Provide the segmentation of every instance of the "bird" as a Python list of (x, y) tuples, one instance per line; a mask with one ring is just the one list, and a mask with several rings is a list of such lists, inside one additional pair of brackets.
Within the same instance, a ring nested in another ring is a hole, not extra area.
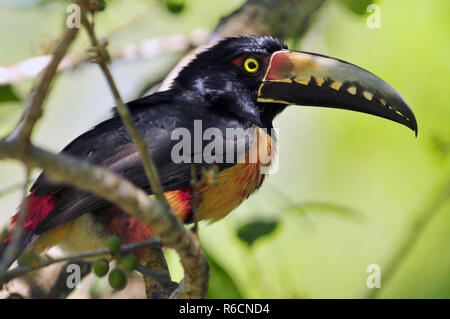
[[(242, 36), (225, 38), (196, 55), (176, 76), (169, 88), (127, 103), (133, 120), (140, 134), (148, 146), (148, 151), (155, 163), (164, 193), (175, 215), (187, 224), (193, 222), (193, 210), (192, 165), (198, 178), (215, 169), (213, 181), (199, 185), (196, 219), (214, 222), (223, 218), (259, 189), (268, 175), (276, 149), (277, 139), (273, 125), (273, 119), (290, 105), (336, 108), (357, 111), (381, 117), (401, 124), (413, 130), (417, 137), (418, 125), (412, 110), (400, 94), (387, 83), (367, 70), (342, 60), (311, 52), (291, 50), (279, 39), (269, 36)], [(107, 237), (117, 235), (123, 244), (149, 239), (153, 234), (153, 230), (106, 200), (74, 186), (50, 182), (44, 170), (30, 188), (24, 230), (17, 256), (24, 252), (42, 252), (57, 245), (70, 253), (104, 247)], [(107, 167), (147, 192), (149, 196), (153, 194), (137, 150), (117, 112), (113, 112), (113, 116), (75, 138), (61, 152), (99, 166)], [(0, 247), (0, 259), (11, 240), (7, 239)], [(12, 229), (17, 222), (17, 213), (12, 219)], [(227, 134), (231, 131), (245, 134)], [(211, 139), (217, 136), (212, 147)]]

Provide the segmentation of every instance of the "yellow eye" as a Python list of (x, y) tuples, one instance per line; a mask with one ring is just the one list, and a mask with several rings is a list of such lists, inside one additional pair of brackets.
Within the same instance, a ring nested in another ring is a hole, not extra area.
[(244, 67), (245, 71), (252, 74), (256, 73), (259, 69), (259, 62), (257, 59), (253, 58), (247, 58), (244, 62)]

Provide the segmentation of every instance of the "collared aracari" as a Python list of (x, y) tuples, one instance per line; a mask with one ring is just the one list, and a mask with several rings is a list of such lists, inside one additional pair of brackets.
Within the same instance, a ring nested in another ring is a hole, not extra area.
[[(417, 124), (413, 113), (406, 102), (390, 85), (366, 70), (341, 60), (318, 54), (289, 50), (283, 42), (273, 37), (236, 37), (225, 39), (199, 54), (179, 72), (170, 89), (153, 94), (128, 103), (135, 124), (148, 145), (166, 195), (176, 215), (186, 223), (192, 220), (191, 162), (174, 162), (172, 152), (176, 142), (171, 135), (178, 127), (194, 132), (194, 120), (201, 120), (203, 132), (210, 127), (225, 133), (228, 128), (239, 129), (255, 128), (258, 136), (253, 142), (248, 139), (244, 141), (245, 154), (263, 149), (269, 152), (275, 152), (276, 138), (265, 129), (272, 129), (272, 120), (290, 104), (348, 109), (375, 115), (403, 124), (417, 133)], [(31, 187), (21, 251), (27, 249), (39, 252), (56, 244), (70, 251), (81, 251), (105, 246), (105, 239), (112, 234), (118, 235), (123, 244), (144, 240), (152, 236), (152, 230), (105, 200), (85, 191), (69, 185), (52, 183), (47, 178), (44, 171)], [(135, 146), (117, 114), (78, 137), (66, 146), (62, 152), (111, 169), (147, 192), (152, 193)], [(215, 182), (199, 187), (198, 219), (215, 221), (224, 217), (237, 207), (261, 185), (266, 174), (262, 171), (260, 162), (235, 157), (233, 161), (219, 161), (210, 164), (203, 160), (194, 161), (198, 172), (213, 166), (219, 167)], [(4, 242), (2, 249), (8, 245)]]

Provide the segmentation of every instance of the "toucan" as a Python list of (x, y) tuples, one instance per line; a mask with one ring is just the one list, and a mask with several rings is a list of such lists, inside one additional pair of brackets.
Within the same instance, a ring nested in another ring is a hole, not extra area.
[[(268, 174), (267, 168), (276, 151), (277, 138), (273, 130), (273, 119), (289, 105), (300, 105), (346, 109), (371, 114), (403, 124), (416, 133), (418, 129), (415, 116), (405, 100), (388, 84), (373, 74), (353, 64), (320, 54), (291, 50), (279, 39), (272, 37), (242, 37), (226, 38), (200, 53), (181, 70), (171, 84), (170, 88), (127, 103), (136, 126), (148, 146), (149, 152), (154, 161), (166, 196), (175, 214), (186, 223), (193, 222), (193, 196), (191, 171), (200, 175), (215, 169), (215, 176), (212, 182), (199, 184), (196, 219), (214, 222), (226, 216), (259, 188)], [(50, 181), (43, 171), (31, 187), (30, 191), (20, 252), (41, 252), (55, 245), (72, 252), (104, 247), (106, 239), (112, 235), (117, 235), (123, 244), (141, 241), (152, 237), (152, 229), (127, 214), (106, 200), (86, 191), (67, 184), (57, 184)], [(77, 137), (64, 148), (62, 152), (93, 164), (106, 167), (127, 179), (153, 196), (137, 150), (120, 117), (114, 112), (113, 116)], [(6, 239), (0, 249), (0, 259), (10, 240)], [(180, 138), (185, 132), (192, 136), (187, 141)], [(13, 229), (17, 219), (16, 215), (11, 221)], [(268, 154), (270, 158), (250, 155)], [(229, 131), (246, 133), (228, 135)]]

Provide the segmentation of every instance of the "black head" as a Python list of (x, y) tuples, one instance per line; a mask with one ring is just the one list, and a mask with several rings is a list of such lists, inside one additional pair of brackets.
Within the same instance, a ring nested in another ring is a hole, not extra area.
[(271, 127), (273, 118), (289, 104), (329, 107), (353, 110), (378, 116), (398, 122), (417, 132), (417, 125), (414, 115), (405, 100), (388, 84), (373, 74), (357, 66), (338, 59), (312, 53), (288, 50), (284, 42), (272, 37), (237, 37), (225, 39), (200, 54), (183, 69), (175, 80), (174, 84), (198, 96), (207, 102), (211, 107), (230, 112), (242, 120), (267, 128)]
[[(234, 37), (225, 39), (201, 53), (181, 71), (175, 81), (176, 85), (195, 92), (200, 95), (213, 106), (229, 111), (241, 119), (263, 127), (271, 126), (272, 119), (276, 114), (269, 116), (268, 121), (265, 120), (267, 116), (264, 111), (263, 103), (257, 103), (257, 95), (258, 89), (261, 84), (271, 56), (275, 52), (288, 48), (281, 40), (268, 36), (266, 37)], [(278, 114), (282, 109), (276, 108)]]

